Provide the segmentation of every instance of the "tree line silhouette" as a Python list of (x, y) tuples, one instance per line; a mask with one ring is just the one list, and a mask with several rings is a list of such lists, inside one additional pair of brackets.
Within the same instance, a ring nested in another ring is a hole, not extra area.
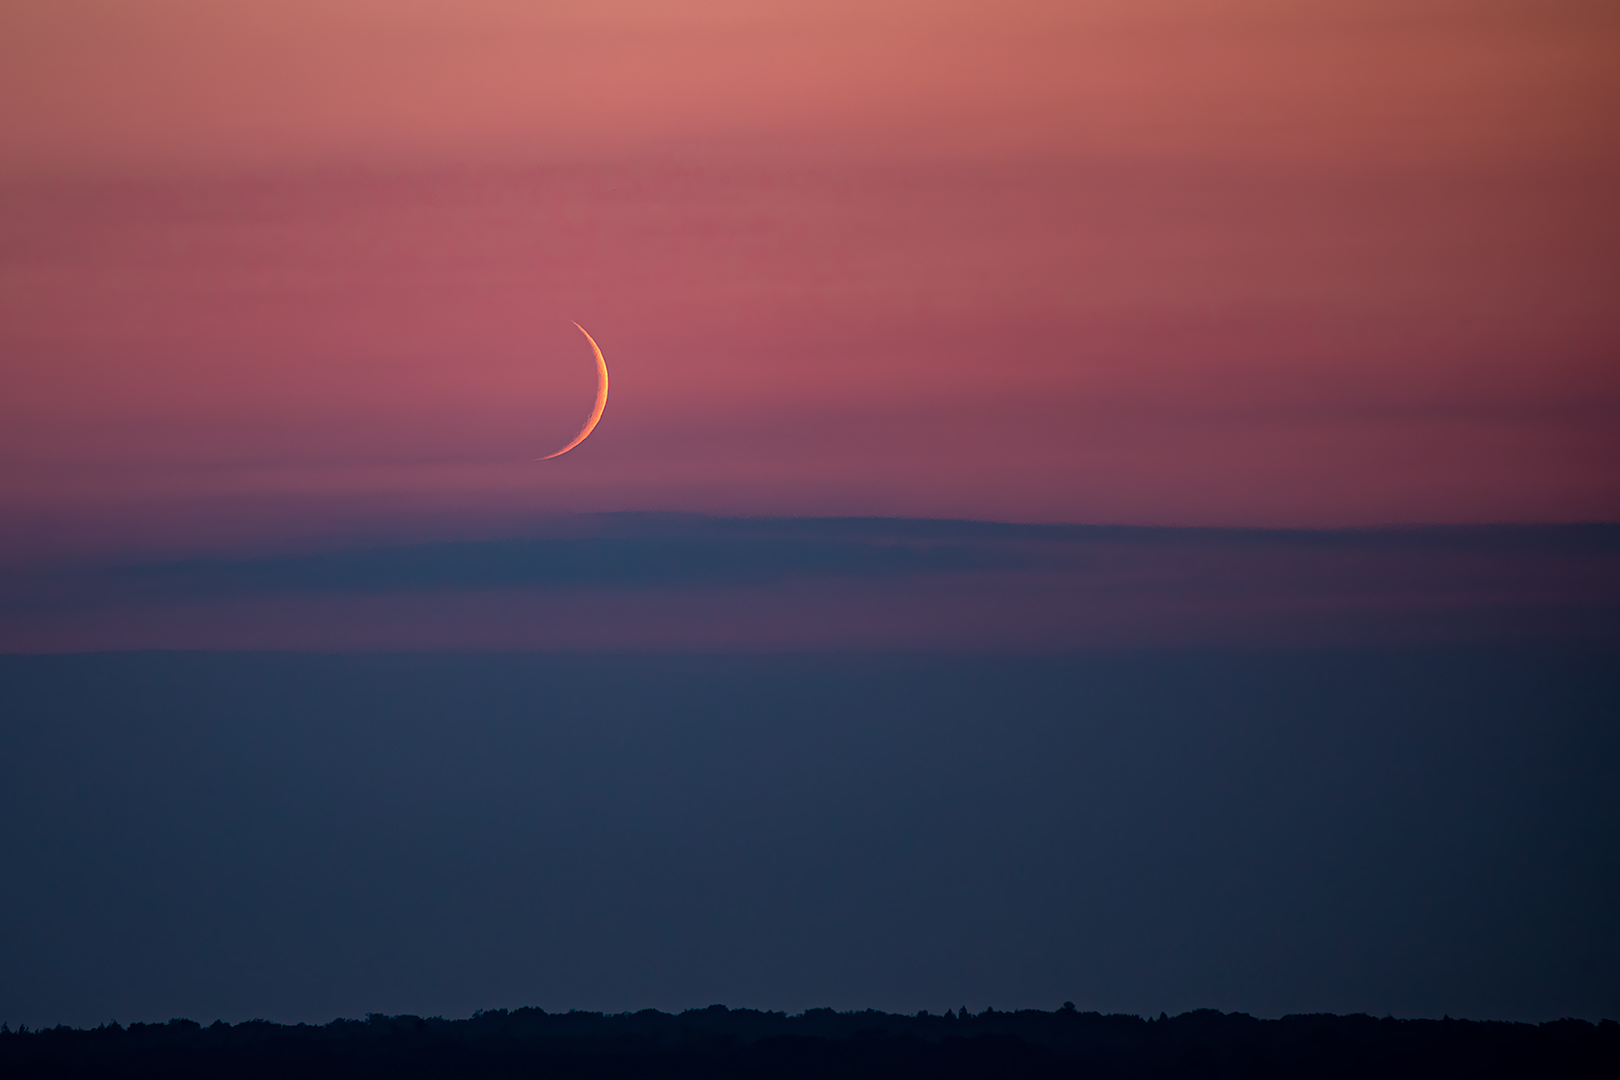
[(901, 1014), (813, 1009), (797, 1015), (717, 1006), (678, 1013), (551, 1013), (535, 1008), (485, 1010), (461, 1020), (369, 1014), (366, 1019), (287, 1025), (260, 1020), (205, 1026), (182, 1018), (159, 1024), (105, 1024), (95, 1029), (0, 1027), (0, 1076), (22, 1080), (38, 1077), (386, 1077), (711, 1078), (912, 1077), (1409, 1077), (1620, 1077), (1620, 1024), (1567, 1019), (1539, 1024), (1307, 1014), (1262, 1021), (1246, 1014), (1203, 1010), (1155, 1018), (1079, 1011), (1067, 1002), (1061, 1009)]

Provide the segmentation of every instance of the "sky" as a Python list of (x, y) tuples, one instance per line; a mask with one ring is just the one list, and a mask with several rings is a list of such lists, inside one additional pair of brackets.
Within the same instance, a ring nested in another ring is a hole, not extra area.
[[(214, 541), (208, 501), (279, 501), (287, 539), (355, 525), (357, 504), (496, 523), (536, 513), (661, 510), (736, 515), (887, 515), (1051, 522), (1300, 527), (1614, 520), (1619, 508), (1615, 184), (1618, 20), (1608, 5), (1559, 3), (743, 4), (69, 3), (0, 12), (0, 227), (3, 231), (4, 496), (35, 546), (105, 530), (177, 549)], [(542, 468), (531, 460), (565, 443), (591, 405), (591, 361), (570, 319), (600, 340), (615, 379), (607, 417), (589, 445)]]
[(482, 1008), (629, 1010), (729, 1007), (919, 1010), (1076, 1007), (1149, 1016), (1205, 1007), (1268, 1016), (1305, 1012), (1533, 1020), (1615, 1017), (1620, 800), (1613, 783), (1620, 688), (1612, 653), (1502, 649), (1429, 652), (1071, 654), (1054, 658), (876, 654), (861, 657), (433, 652), (351, 655), (281, 652), (104, 653), (0, 658), (0, 805), (9, 827), (0, 831), (0, 1019), (37, 1025), (223, 1018), (321, 1022), (373, 1012), (463, 1016)]
[[(937, 1008), (930, 986), (998, 1006), (1389, 1010), (1528, 1018), (1620, 1016), (1620, 944), (1599, 915), (1620, 905), (1612, 721), (1620, 630), (1620, 13), (1587, 0), (934, 0), (547, 0), (68, 0), (0, 6), (0, 708), (13, 879), (1, 898), (0, 967), (33, 973), (0, 998), (0, 1020), (166, 1019), (166, 1010), (317, 1020), (331, 1010), (690, 1006)], [(599, 427), (555, 460), (593, 405), (595, 363), (575, 321), (601, 345), (613, 386)], [(763, 805), (802, 865), (724, 823)], [(397, 955), (355, 929), (370, 909), (425, 944)], [(656, 745), (662, 796), (605, 812), (607, 794), (646, 783)], [(618, 940), (588, 913), (603, 904), (642, 930)], [(888, 771), (841, 760), (826, 745), (865, 747)], [(933, 905), (941, 922), (905, 931), (900, 912)], [(770, 903), (814, 933), (771, 931)], [(496, 866), (523, 849), (535, 862), (516, 878)], [(560, 782), (559, 759), (608, 786)], [(153, 924), (157, 953), (120, 944)], [(760, 793), (786, 776), (796, 803)], [(1220, 919), (1187, 899), (1215, 891)]]

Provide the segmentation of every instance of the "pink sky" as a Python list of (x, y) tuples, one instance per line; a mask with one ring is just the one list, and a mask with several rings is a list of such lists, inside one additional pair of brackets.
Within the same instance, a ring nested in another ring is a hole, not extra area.
[[(724, 513), (916, 515), (1059, 521), (1266, 525), (1613, 520), (1620, 516), (1620, 237), (1616, 217), (1620, 22), (1611, 5), (1563, 3), (468, 3), (57, 3), (0, 10), (0, 495), (12, 509), (11, 545), (63, 536), (176, 546), (285, 538), (415, 514), (489, 523), (571, 511), (647, 509)], [(591, 365), (572, 318), (598, 338), (613, 374), (613, 395), (597, 434), (563, 459), (533, 462), (568, 439), (591, 404)]]

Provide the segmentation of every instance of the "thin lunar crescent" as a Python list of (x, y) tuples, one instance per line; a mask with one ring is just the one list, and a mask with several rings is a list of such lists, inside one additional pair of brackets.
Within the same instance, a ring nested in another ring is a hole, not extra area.
[(594, 339), (576, 322), (574, 324), (586, 338), (594, 354), (597, 366), (598, 380), (597, 392), (593, 409), (579, 431), (573, 439), (560, 449), (535, 460), (548, 460), (566, 453), (578, 445), (588, 437), (600, 420), (604, 411), (608, 393), (608, 374), (603, 354)]

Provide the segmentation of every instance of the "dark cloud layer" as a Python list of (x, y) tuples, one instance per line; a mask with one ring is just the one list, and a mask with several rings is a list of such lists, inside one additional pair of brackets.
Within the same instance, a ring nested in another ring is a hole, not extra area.
[(923, 647), (1044, 649), (1138, 644), (1315, 641), (1378, 643), (1493, 638), (1620, 638), (1620, 525), (1433, 527), (1317, 531), (1052, 525), (881, 518), (709, 518), (685, 515), (615, 514), (552, 521), (544, 535), (337, 547), (293, 553), (228, 555), (13, 571), (0, 585), (0, 652), (143, 647), (393, 647), (908, 648)]
[(709, 518), (687, 515), (618, 514), (579, 519), (587, 535), (387, 545), (272, 556), (207, 558), (87, 567), (28, 579), (37, 584), (93, 585), (104, 594), (128, 589), (153, 595), (258, 592), (367, 592), (423, 589), (744, 586), (800, 577), (892, 577), (922, 574), (1053, 571), (1084, 566), (1087, 552), (1102, 546), (1164, 551), (1235, 550), (1499, 555), (1509, 557), (1609, 556), (1620, 560), (1620, 525), (1409, 527), (1378, 529), (1308, 530), (1009, 524), (976, 521), (880, 518)]

